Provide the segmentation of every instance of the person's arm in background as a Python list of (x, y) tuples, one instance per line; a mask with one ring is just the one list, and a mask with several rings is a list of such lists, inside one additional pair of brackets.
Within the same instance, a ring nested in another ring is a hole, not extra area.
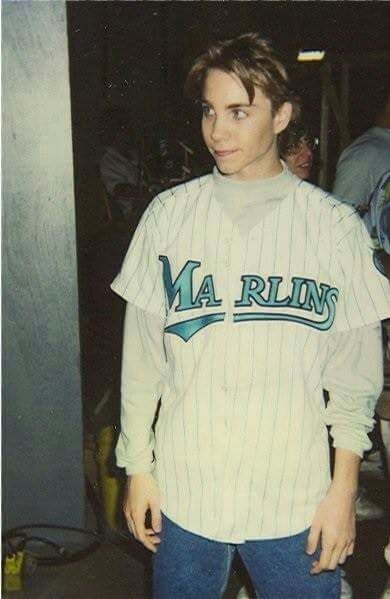
[(334, 184), (332, 194), (340, 199), (344, 202), (356, 208), (362, 208), (366, 207), (371, 193), (376, 183), (373, 179), (369, 166), (373, 159), (371, 156), (372, 150), (368, 145), (360, 144), (345, 149), (338, 160)]
[[(166, 363), (163, 342), (164, 321), (158, 316), (146, 312), (131, 304), (127, 304), (124, 327), (121, 388), (121, 431), (118, 441), (116, 452), (118, 466), (125, 468), (128, 476), (124, 504), (124, 511), (126, 519), (135, 537), (145, 545), (149, 550), (154, 551), (159, 539), (156, 533), (161, 531), (161, 521), (159, 492), (152, 473), (154, 466), (153, 460), (154, 436), (152, 428), (165, 374)], [(146, 528), (145, 518), (147, 510), (151, 510), (152, 528)]]
[(373, 429), (375, 404), (383, 386), (382, 332), (380, 322), (333, 335), (329, 347), (329, 358), (324, 374), (324, 386), (329, 393), (329, 401), (326, 410), (326, 424), (330, 426), (335, 450), (335, 463), (333, 479), (327, 494), (317, 509), (311, 528), (306, 549), (309, 554), (313, 554), (321, 538), (322, 551), (318, 561), (313, 562), (312, 574), (317, 574), (324, 570), (335, 568), (353, 553), (355, 538), (355, 502), (357, 491), (360, 460), (366, 450), (372, 446), (367, 434)]
[(115, 188), (121, 185), (128, 185), (136, 187), (138, 179), (138, 168), (136, 163), (129, 160), (113, 146), (109, 146), (106, 150), (100, 161), (100, 172), (105, 188), (110, 195), (114, 194)]

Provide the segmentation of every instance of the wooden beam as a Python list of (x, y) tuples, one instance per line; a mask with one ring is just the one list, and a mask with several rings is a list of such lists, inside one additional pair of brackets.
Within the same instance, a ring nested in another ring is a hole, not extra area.
[(330, 70), (329, 70), (327, 86), (327, 90), (326, 91), (328, 95), (330, 105), (334, 114), (339, 129), (340, 135), (340, 142), (342, 149), (348, 145), (349, 137), (349, 133), (345, 117), (343, 106), (341, 102), (338, 97), (335, 86), (332, 81), (331, 78)]
[(321, 65), (321, 112), (320, 135), (320, 163), (318, 183), (321, 188), (326, 188), (328, 171), (328, 138), (329, 116), (329, 105), (327, 89), (329, 84), (330, 72), (330, 65), (326, 62)]
[(345, 145), (340, 142), (340, 151), (344, 149), (350, 142), (349, 115), (349, 104), (350, 82), (350, 65), (346, 60), (342, 62), (341, 69), (341, 75), (340, 94), (341, 104), (343, 111), (346, 129), (348, 134), (344, 141)]

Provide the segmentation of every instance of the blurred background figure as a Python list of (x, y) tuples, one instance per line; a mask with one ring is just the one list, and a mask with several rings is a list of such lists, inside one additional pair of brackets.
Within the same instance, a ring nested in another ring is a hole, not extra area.
[(305, 121), (305, 117), (301, 114), (279, 135), (279, 150), (281, 158), (285, 161), (290, 171), (300, 178), (306, 180), (310, 178), (314, 159), (314, 153), (318, 145), (318, 138), (313, 136), (308, 125)]
[(110, 220), (126, 222), (132, 232), (150, 200), (162, 191), (196, 174), (196, 166), (193, 159), (194, 151), (182, 138), (182, 132), (178, 133), (174, 118), (166, 109), (162, 108), (158, 118), (147, 123), (137, 120), (137, 126), (134, 125), (134, 118), (129, 111), (120, 106), (112, 106), (102, 114), (100, 125), (101, 148), (99, 163), (99, 174), (104, 187), (106, 207)]
[(102, 144), (101, 156), (99, 164), (100, 175), (107, 195), (108, 203), (113, 218), (122, 218), (127, 221), (133, 218), (140, 202), (140, 149), (139, 136), (133, 127), (130, 114), (121, 107), (113, 107), (102, 114), (100, 135)]
[[(389, 263), (390, 243), (389, 239), (390, 205), (390, 78), (384, 74), (376, 88), (372, 90), (370, 98), (373, 126), (352, 142), (342, 153), (338, 161), (333, 193), (343, 201), (356, 208), (363, 218), (372, 239), (375, 250), (374, 259), (377, 268), (389, 277), (390, 273)], [(379, 416), (383, 443), (385, 447), (385, 453), (389, 454), (388, 393), (390, 367), (388, 363), (390, 351), (387, 343), (385, 347), (385, 390), (387, 386), (387, 396), (382, 397), (381, 406), (387, 406)], [(383, 516), (383, 510), (367, 499), (362, 490), (357, 501), (357, 517), (361, 519), (377, 518)], [(384, 325), (385, 333), (384, 337), (388, 336), (389, 322), (385, 321)], [(376, 450), (378, 457), (380, 452)]]
[[(372, 118), (372, 126), (346, 148), (339, 157), (333, 191), (341, 200), (356, 208), (363, 218), (372, 239), (375, 250), (374, 259), (377, 268), (390, 277), (390, 119), (390, 80), (388, 75), (383, 74), (379, 83), (370, 95), (370, 106)], [(383, 451), (373, 450), (362, 464), (362, 469), (369, 467), (371, 462), (383, 467), (389, 477), (390, 452), (390, 321), (383, 322), (384, 336), (384, 389), (376, 407)], [(366, 490), (360, 486), (356, 507), (357, 519), (363, 520), (383, 517), (383, 510), (366, 496)], [(383, 595), (383, 599), (390, 597), (390, 576)], [(389, 562), (390, 556), (390, 540), (385, 550), (385, 559)]]
[(366, 209), (371, 195), (379, 181), (386, 171), (390, 169), (390, 81), (388, 77), (381, 81), (377, 88), (372, 90), (369, 101), (372, 111), (372, 126), (359, 137), (352, 142), (342, 153), (338, 161), (335, 180), (333, 190), (333, 194), (340, 197), (343, 201), (359, 209)]

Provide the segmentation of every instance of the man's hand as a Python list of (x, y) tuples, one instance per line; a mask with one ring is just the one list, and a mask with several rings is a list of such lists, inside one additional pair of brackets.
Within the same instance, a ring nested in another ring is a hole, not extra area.
[(310, 531), (306, 547), (306, 551), (310, 556), (314, 553), (321, 539), (321, 550), (320, 559), (313, 562), (310, 574), (318, 574), (325, 570), (335, 570), (338, 564), (343, 564), (348, 556), (353, 555), (356, 531), (355, 526), (355, 493), (347, 493), (337, 488), (331, 486), (326, 496), (317, 509)]
[[(153, 476), (149, 473), (144, 473), (128, 476), (123, 507), (124, 513), (129, 527), (135, 538), (139, 541), (149, 550), (155, 553), (157, 550), (156, 545), (160, 543), (160, 539), (157, 535), (161, 530), (161, 522), (160, 499), (159, 491)], [(152, 528), (147, 528), (145, 523), (146, 517), (146, 513), (150, 509), (151, 515), (151, 520)]]

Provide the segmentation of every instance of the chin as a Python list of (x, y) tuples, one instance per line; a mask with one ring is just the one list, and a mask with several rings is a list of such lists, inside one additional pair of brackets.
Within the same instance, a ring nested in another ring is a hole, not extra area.
[(219, 171), (224, 175), (234, 175), (239, 169), (233, 167), (228, 165), (222, 161), (220, 162), (216, 161), (216, 165)]
[(296, 169), (295, 174), (300, 178), (304, 180), (308, 179), (310, 176), (310, 170), (308, 169)]

